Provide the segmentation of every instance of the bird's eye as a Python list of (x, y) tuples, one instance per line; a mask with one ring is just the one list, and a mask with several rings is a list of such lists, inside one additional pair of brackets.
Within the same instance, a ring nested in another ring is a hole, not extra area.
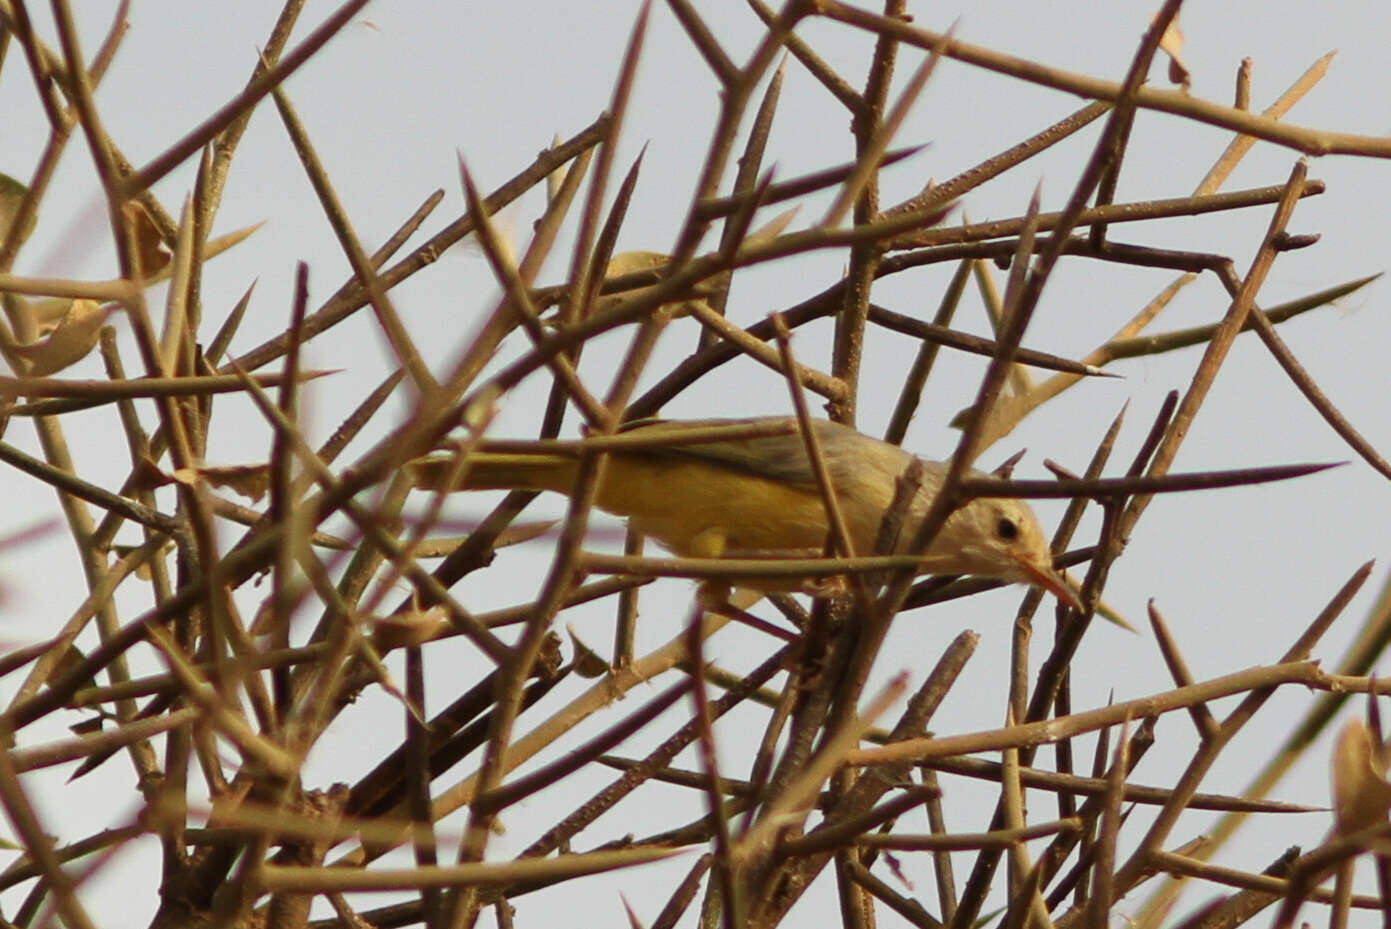
[(1007, 517), (1001, 517), (997, 523), (996, 530), (997, 536), (1004, 540), (1013, 540), (1017, 538), (1019, 534), (1019, 527), (1015, 521)]

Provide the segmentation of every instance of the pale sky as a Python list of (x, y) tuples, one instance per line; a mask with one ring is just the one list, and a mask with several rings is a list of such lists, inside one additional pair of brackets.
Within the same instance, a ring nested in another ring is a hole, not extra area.
[[(464, 212), (459, 159), (488, 191), (525, 166), (556, 136), (572, 136), (606, 107), (636, 8), (631, 4), (373, 4), (287, 86), (360, 237), (372, 249), (437, 187), (446, 194), (417, 243)], [(1138, 625), (1154, 597), (1200, 680), (1275, 660), (1360, 564), (1378, 557), (1372, 579), (1314, 654), (1334, 666), (1389, 577), (1391, 487), (1334, 436), (1252, 335), (1239, 339), (1177, 460), (1175, 471), (1350, 459), (1348, 466), (1282, 486), (1167, 497), (1152, 504), (1112, 573), (1105, 599)], [(1253, 108), (1263, 109), (1320, 55), (1338, 50), (1327, 77), (1287, 117), (1301, 126), (1391, 134), (1391, 7), (1375, 2), (1309, 4), (1280, 1), (1191, 5), (1182, 18), (1193, 95), (1229, 103), (1241, 58), (1253, 58)], [(134, 164), (148, 161), (243, 86), (278, 10), (272, 1), (211, 5), (135, 0), (129, 34), (97, 98), (109, 132)], [(202, 295), (208, 336), (254, 279), (257, 291), (233, 351), (245, 351), (286, 325), (295, 263), (309, 263), (313, 308), (345, 281), (349, 270), (270, 104), (255, 117), (234, 165), (215, 232), (266, 222), (251, 240), (208, 266)], [(657, 4), (617, 162), (624, 171), (645, 145), (646, 157), (619, 249), (669, 250), (717, 112), (715, 84), (669, 12)], [(918, 101), (896, 141), (926, 149), (884, 175), (884, 203), (896, 202), (1030, 135), (1083, 104), (1078, 99), (945, 61)], [(918, 25), (1055, 66), (1120, 81), (1153, 10), (1146, 3), (915, 4)], [(1267, 307), (1385, 269), (1384, 218), (1391, 213), (1391, 163), (1332, 156), (1309, 165), (1329, 191), (1298, 205), (1290, 231), (1322, 235), (1317, 246), (1279, 256), (1259, 299)], [(1043, 408), (982, 459), (987, 468), (1027, 446), (1019, 477), (1045, 477), (1044, 457), (1080, 472), (1112, 416), (1130, 406), (1110, 474), (1129, 463), (1166, 391), (1186, 388), (1201, 349), (1116, 364), (1123, 379), (1087, 381)], [(879, 680), (906, 669), (915, 686), (962, 627), (979, 631), (982, 644), (932, 725), (942, 735), (1000, 726), (1006, 701), (999, 687), (1020, 587), (898, 617), (875, 672)], [(1383, 452), (1391, 451), (1386, 283), (1280, 327), (1285, 340), (1338, 407)], [(1172, 273), (1064, 259), (1044, 295), (1024, 344), (1073, 357), (1085, 354), (1174, 278)], [(73, 140), (16, 273), (102, 280), (117, 272), (86, 146)], [(494, 302), (497, 290), (480, 255), (456, 248), (391, 295), (429, 362), (443, 371)], [(52, 633), (87, 593), (63, 530), (3, 558), (4, 641), (26, 645)], [(1188, 196), (1230, 139), (1227, 132), (1141, 111), (1116, 201)], [(365, 312), (305, 347), (307, 367), (343, 369), (304, 390), (306, 432), (321, 441), (387, 370), (388, 350)], [(619, 893), (650, 923), (695, 853), (672, 862), (570, 884), (518, 899), (517, 926), (551, 924), (584, 909), (590, 924), (626, 925)], [(794, 60), (766, 159), (785, 178), (851, 159), (848, 117)], [(47, 829), (65, 843), (136, 812), (131, 766), (124, 755), (70, 786), (71, 764), (27, 777)], [(1074, 709), (1142, 696), (1172, 686), (1151, 636), (1094, 627), (1073, 664)], [(401, 737), (400, 705), (374, 689), (340, 718), (309, 762), (305, 787), (355, 780)], [(961, 210), (973, 220), (1017, 216), (1040, 185), (1044, 211), (1062, 206), (1101, 123), (967, 196)], [(1230, 214), (1111, 227), (1114, 240), (1230, 254), (1243, 274), (1272, 213), (1264, 206)], [(737, 274), (728, 315), (747, 326), (834, 283), (846, 255), (826, 251)], [(720, 370), (663, 412), (675, 417), (788, 413), (781, 379), (747, 360)], [(957, 434), (946, 423), (974, 395), (985, 361), (945, 352), (905, 445), (928, 459), (950, 455)], [(98, 914), (118, 895), (120, 926), (145, 926), (156, 905), (157, 841), (146, 838), (107, 861), (83, 893)], [(12, 47), (0, 85), (0, 172), (27, 179), (46, 132), (23, 59)], [(1234, 793), (1317, 695), (1280, 690), (1213, 770), (1203, 790)], [(696, 793), (654, 788), (581, 834), (576, 849), (684, 823), (704, 810)], [(471, 610), (515, 604), (549, 563), (549, 541), (511, 549), (454, 591)], [(1326, 814), (1253, 820), (1217, 861), (1256, 872), (1288, 844), (1315, 845), (1330, 825)], [(880, 336), (867, 345), (860, 428), (881, 434), (916, 346)], [(489, 854), (512, 854), (608, 778), (588, 771), (511, 811)], [(109, 407), (63, 420), (84, 472), (117, 487), (127, 468), (124, 439)], [(246, 401), (222, 399), (209, 460), (220, 465), (265, 460), (269, 434)], [(834, 23), (810, 22), (799, 33), (854, 83), (862, 82), (873, 40)], [(940, 266), (882, 281), (874, 300), (905, 314), (930, 317), (952, 268)], [(1189, 720), (1167, 716), (1134, 781), (1168, 785), (1193, 750)], [(474, 651), (454, 641), (433, 652), (430, 711), (445, 705), (486, 670)], [(0, 535), (60, 513), (51, 490), (6, 469)], [(677, 634), (692, 588), (674, 580), (645, 595), (639, 649)], [(1219, 320), (1229, 301), (1211, 276), (1190, 286), (1153, 328), (1156, 333)], [(1223, 189), (1283, 184), (1299, 154), (1260, 142)], [(949, 824), (957, 831), (985, 830), (997, 788), (949, 780)], [(549, 384), (535, 377), (506, 399), (492, 434), (528, 438)], [(736, 58), (747, 53), (758, 22), (742, 3), (697, 3)], [(1274, 792), (1279, 799), (1327, 803), (1327, 749), (1319, 747)], [(770, 639), (733, 629), (712, 640), (707, 657), (744, 671), (771, 653)], [(592, 646), (609, 647), (614, 607), (608, 602), (562, 615)], [(741, 759), (762, 733), (762, 717), (750, 711), (719, 727), (722, 749)], [(580, 372), (602, 391), (625, 334), (588, 349)], [(697, 335), (689, 320), (667, 331), (651, 370), (658, 373), (688, 352)], [(829, 324), (797, 333), (800, 360), (828, 368)], [(930, 861), (902, 855), (913, 893), (935, 910)], [(786, 924), (814, 925), (835, 895), (825, 880)], [(115, 5), (80, 4), (85, 45), (94, 48)], [(191, 162), (155, 190), (173, 213), (191, 191)], [(503, 217), (521, 237), (543, 205), (535, 191)], [(447, 512), (461, 522), (481, 517), (491, 499), (458, 497)], [(956, 324), (985, 334), (979, 297), (969, 290)], [(3, 440), (37, 455), (31, 424), (12, 420)], [(595, 547), (622, 544), (617, 521), (597, 516)], [(148, 605), (142, 588), (118, 598), (126, 621)], [(1035, 657), (1051, 642), (1051, 610), (1036, 619)], [(643, 687), (600, 720), (628, 714), (656, 690)], [(793, 225), (814, 223), (829, 198), (811, 197)], [(335, 9), (311, 0), (297, 36)], [(1198, 835), (1205, 821), (1191, 814), (1169, 844)], [(896, 75), (899, 87), (922, 57), (906, 50)], [(63, 376), (102, 377), (94, 356)], [(447, 788), (472, 771), (472, 758), (435, 783)], [(1052, 801), (1036, 794), (1032, 817), (1052, 818)], [(29, 885), (0, 897), (8, 918)], [(1203, 886), (1185, 896), (1185, 910), (1217, 891)], [(56, 723), (21, 744), (65, 736)], [(40, 32), (56, 47), (52, 24), (36, 8)], [(579, 690), (579, 683), (550, 696), (552, 710)], [(541, 281), (558, 281), (566, 266), (554, 259)], [(1050, 530), (1062, 506), (1037, 506)], [(545, 500), (535, 514), (561, 514), (561, 501)], [(1144, 893), (1120, 902), (1117, 913), (1134, 912)], [(646, 735), (621, 750), (632, 756), (652, 742)], [(1076, 543), (1095, 539), (1093, 512)], [(357, 897), (364, 911), (394, 898)], [(7, 700), (20, 675), (0, 681)], [(882, 910), (881, 926), (906, 925)], [(358, 441), (345, 463), (381, 432)]]

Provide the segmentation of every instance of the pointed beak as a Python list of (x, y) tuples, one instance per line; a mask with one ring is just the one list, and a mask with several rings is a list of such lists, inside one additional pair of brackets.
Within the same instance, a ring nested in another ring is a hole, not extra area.
[(1045, 568), (1019, 557), (1014, 559), (1027, 576), (1029, 582), (1050, 592), (1064, 604), (1082, 612), (1084, 608), (1076, 593), (1071, 588), (1062, 574), (1050, 566)]

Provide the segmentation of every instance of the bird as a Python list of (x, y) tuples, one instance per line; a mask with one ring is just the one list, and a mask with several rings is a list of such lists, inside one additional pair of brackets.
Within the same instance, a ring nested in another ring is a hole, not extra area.
[[(639, 419), (623, 426), (620, 433), (648, 441), (611, 450), (593, 501), (599, 509), (627, 519), (630, 528), (684, 558), (795, 558), (819, 556), (827, 543), (830, 524), (811, 458), (797, 420), (789, 416), (735, 419)], [(1019, 498), (973, 498), (952, 512), (918, 563), (919, 574), (972, 575), (1039, 586), (1071, 606), (1079, 601), (1053, 562), (1047, 539), (1032, 509)], [(829, 420), (810, 420), (855, 555), (873, 554), (885, 514), (892, 506), (896, 483), (916, 457), (900, 447)], [(414, 460), (406, 467), (414, 487), (439, 491), (519, 489), (568, 493), (575, 487), (581, 441), (547, 443), (533, 452), (473, 450), (461, 461), (454, 454), (437, 454)], [(904, 519), (893, 553), (904, 555), (948, 472), (949, 462), (923, 461), (922, 480)], [(717, 427), (749, 427), (748, 434), (714, 441), (691, 441), (691, 432)], [(787, 578), (740, 578), (739, 585), (767, 591), (787, 588)]]

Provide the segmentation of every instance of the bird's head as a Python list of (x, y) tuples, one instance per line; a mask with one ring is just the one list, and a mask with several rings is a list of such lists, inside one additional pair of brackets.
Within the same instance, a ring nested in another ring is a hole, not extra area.
[(931, 548), (933, 552), (951, 553), (945, 557), (953, 563), (945, 567), (932, 566), (933, 571), (970, 574), (1035, 585), (1049, 591), (1065, 603), (1080, 609), (1080, 602), (1059, 571), (1054, 568), (1048, 540), (1030, 507), (1022, 500), (1005, 498), (977, 498), (957, 509), (948, 520)]

